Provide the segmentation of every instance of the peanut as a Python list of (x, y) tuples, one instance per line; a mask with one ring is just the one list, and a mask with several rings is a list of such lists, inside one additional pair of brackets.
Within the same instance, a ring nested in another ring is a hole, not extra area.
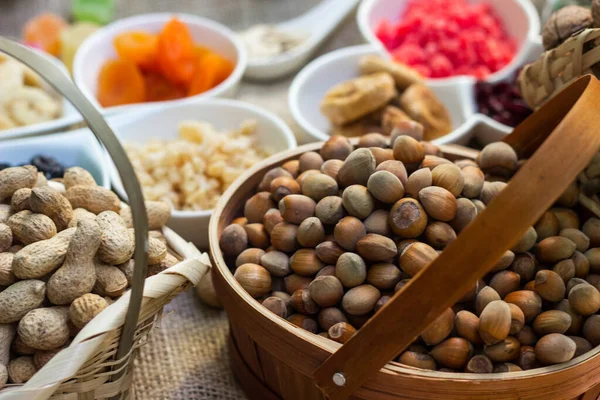
[(93, 260), (96, 253), (100, 245), (102, 237), (102, 232), (100, 227), (97, 222), (86, 220), (80, 220), (68, 248), (64, 263), (52, 276), (48, 282), (47, 286), (48, 298), (53, 304), (60, 305), (69, 304), (77, 298), (91, 291), (94, 286), (96, 278)]
[(33, 356), (33, 360), (34, 366), (38, 369), (42, 368), (57, 354), (65, 348), (65, 345), (53, 350), (46, 350), (42, 351), (42, 350), (35, 351)]
[(33, 188), (37, 180), (37, 170), (34, 166), (29, 165), (25, 166), (7, 168), (0, 171), (0, 201), (12, 196), (18, 189), (25, 188)]
[[(33, 355), (36, 351), (35, 349), (25, 344), (22, 340), (18, 334), (16, 334), (13, 341), (12, 346), (12, 351), (17, 354), (20, 355)], [(16, 330), (16, 324), (15, 326), (15, 332)]]
[(164, 260), (167, 254), (167, 247), (163, 242), (158, 239), (153, 238), (149, 238), (148, 257), (148, 265), (158, 264)]
[(37, 175), (37, 180), (35, 185), (33, 186), (36, 187), (43, 187), (48, 186), (48, 181), (44, 174), (40, 172), (38, 172)]
[(72, 167), (67, 169), (66, 168), (63, 178), (63, 182), (67, 190), (72, 187), (77, 185), (90, 186), (96, 186), (96, 182), (92, 175), (86, 170), (80, 167)]
[(17, 384), (21, 384), (27, 382), (35, 374), (36, 370), (35, 366), (33, 363), (33, 357), (29, 356), (23, 356), (11, 360), (7, 368), (8, 372), (8, 376), (11, 382)]
[(100, 186), (92, 186), (76, 185), (69, 188), (66, 192), (66, 197), (70, 202), (73, 209), (78, 208), (83, 208), (95, 214), (98, 214), (104, 211), (110, 210), (119, 213), (121, 206), (119, 198), (110, 190)]
[(24, 343), (37, 350), (52, 350), (58, 348), (66, 343), (69, 338), (69, 331), (68, 324), (69, 312), (67, 307), (48, 307), (35, 309), (27, 313), (20, 321), (18, 327), (18, 333)]
[(23, 244), (26, 245), (42, 240), (50, 239), (55, 236), (57, 232), (55, 224), (50, 218), (43, 214), (39, 214), (26, 210), (24, 210), (12, 215), (8, 220), (8, 225), (11, 229), (14, 237)]
[(3, 223), (0, 223), (0, 252), (4, 252), (6, 251), (11, 247), (13, 239), (12, 232), (9, 226)]
[(25, 315), (30, 311), (40, 306), (44, 300), (46, 292), (46, 285), (43, 281), (37, 280), (23, 280), (13, 284), (0, 293), (0, 323), (10, 323), (19, 321)]
[(132, 280), (135, 267), (135, 264), (133, 259), (128, 260), (128, 261), (117, 266), (125, 276), (127, 280), (128, 286), (132, 286)]
[(148, 268), (148, 276), (152, 276), (162, 272), (163, 271), (175, 265), (179, 262), (179, 260), (169, 253), (167, 253), (165, 259), (159, 263), (157, 264), (149, 265)]
[[(159, 229), (166, 225), (171, 215), (171, 209), (168, 203), (160, 201), (145, 201), (145, 204), (148, 221), (148, 229), (151, 230)], [(128, 228), (133, 228), (133, 220), (130, 206), (123, 206), (120, 213)]]
[(72, 322), (77, 328), (82, 328), (109, 305), (104, 298), (97, 295), (89, 293), (82, 296), (74, 300), (69, 309), (69, 315)]
[(99, 260), (111, 265), (116, 265), (124, 263), (131, 258), (134, 252), (134, 239), (128, 230), (123, 219), (120, 215), (112, 211), (104, 211), (97, 215), (96, 221), (102, 230), (101, 243), (96, 255)]
[(0, 223), (5, 223), (9, 220), (7, 219), (12, 215), (11, 206), (8, 204), (0, 204)]
[(73, 210), (68, 200), (60, 193), (50, 187), (32, 188), (29, 203), (32, 211), (43, 214), (51, 218), (59, 232), (67, 228), (69, 223), (73, 216)]
[(71, 239), (77, 228), (70, 228), (60, 232), (53, 238), (36, 242), (26, 246), (15, 254), (13, 262), (13, 272), (19, 279), (25, 279), (40, 278), (53, 271), (64, 263), (67, 250)]
[(96, 217), (96, 215), (95, 214), (90, 212), (83, 208), (77, 208), (73, 210), (73, 215), (68, 225), (69, 228), (73, 228), (77, 226), (77, 222), (82, 219), (86, 219), (95, 221)]
[(6, 252), (4, 253), (0, 253), (0, 286), (9, 286), (15, 282), (15, 278), (12, 265), (14, 257), (13, 253)]
[(32, 189), (28, 188), (23, 188), (16, 190), (11, 199), (11, 208), (13, 213), (25, 210), (31, 210), (30, 203), (29, 201)]
[(95, 266), (96, 281), (93, 289), (93, 293), (103, 296), (107, 295), (113, 297), (119, 296), (126, 290), (128, 281), (124, 273), (117, 267), (96, 261)]
[[(0, 324), (0, 365), (7, 366), (9, 362), (10, 358), (10, 351), (11, 343), (15, 337), (16, 331), (16, 324)], [(2, 381), (0, 378), (0, 389), (2, 386)]]

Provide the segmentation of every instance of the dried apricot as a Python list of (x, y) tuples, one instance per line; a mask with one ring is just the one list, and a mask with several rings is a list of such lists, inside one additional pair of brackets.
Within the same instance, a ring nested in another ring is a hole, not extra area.
[(62, 17), (52, 13), (43, 13), (27, 22), (24, 27), (22, 32), (23, 40), (28, 44), (39, 48), (55, 56), (59, 56), (61, 52), (61, 44), (60, 37), (61, 33), (68, 25)]
[(144, 79), (139, 69), (132, 62), (124, 60), (109, 60), (103, 65), (98, 78), (98, 99), (101, 105), (105, 107), (142, 102), (146, 99)]
[(156, 35), (145, 32), (138, 31), (122, 33), (114, 38), (114, 45), (120, 58), (131, 61), (141, 68), (144, 69), (152, 69), (157, 61), (158, 51), (158, 39)]
[(206, 91), (218, 85), (222, 82), (230, 75), (233, 70), (233, 65), (230, 61), (219, 55), (211, 51), (201, 56), (197, 63), (193, 78), (188, 90), (188, 96), (192, 96)]
[(186, 96), (186, 91), (183, 87), (172, 83), (159, 73), (155, 72), (148, 72), (144, 74), (144, 78), (146, 95), (146, 101), (152, 102), (155, 101), (164, 101), (182, 98)]
[(195, 48), (193, 40), (187, 27), (184, 23), (176, 19), (171, 19), (164, 27), (158, 37), (158, 62), (159, 68), (163, 75), (173, 83), (178, 84), (188, 84), (191, 80), (194, 74), (195, 62)]

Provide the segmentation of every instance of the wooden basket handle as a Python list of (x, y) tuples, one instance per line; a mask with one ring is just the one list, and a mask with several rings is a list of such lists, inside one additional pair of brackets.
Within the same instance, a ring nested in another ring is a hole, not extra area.
[(586, 166), (600, 147), (600, 82), (589, 74), (575, 82), (547, 103), (514, 130), (505, 141), (515, 147), (521, 157), (531, 157), (527, 163), (519, 169), (508, 185), (488, 206), (443, 252), (437, 259), (419, 273), (348, 341), (315, 370), (314, 377), (318, 386), (331, 399), (346, 399), (388, 362), (402, 351), (445, 310), (453, 305), (480, 279), (493, 267), (507, 249), (513, 247), (526, 230), (536, 222)]
[[(119, 343), (116, 359), (120, 360), (129, 353), (132, 348), (143, 296), (145, 280), (147, 273), (148, 221), (142, 191), (133, 168), (125, 151), (102, 115), (62, 71), (39, 54), (20, 44), (0, 35), (0, 51), (12, 56), (31, 68), (43, 78), (51, 86), (68, 100), (79, 111), (98, 140), (103, 144), (114, 161), (121, 178), (131, 206), (135, 233), (135, 243), (134, 262), (136, 267), (132, 279), (131, 299)], [(117, 379), (123, 373), (114, 375), (112, 379)]]

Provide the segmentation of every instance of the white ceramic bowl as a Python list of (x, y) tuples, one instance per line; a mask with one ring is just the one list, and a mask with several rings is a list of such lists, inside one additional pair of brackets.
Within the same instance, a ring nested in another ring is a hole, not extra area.
[(95, 137), (92, 132), (87, 129), (79, 129), (79, 130), (55, 134), (9, 140), (0, 143), (0, 162), (6, 162), (13, 165), (28, 163), (32, 157), (39, 154), (53, 157), (66, 167), (79, 166), (89, 171), (100, 186), (110, 188), (110, 178), (103, 148)]
[[(271, 113), (250, 104), (234, 100), (216, 99), (208, 100), (193, 100), (182, 103), (171, 104), (144, 112), (116, 115), (108, 118), (108, 122), (121, 142), (145, 143), (152, 138), (163, 139), (178, 139), (178, 124), (185, 120), (205, 121), (214, 125), (216, 129), (225, 131), (237, 129), (243, 121), (251, 119), (257, 121), (258, 125), (257, 132), (259, 142), (274, 153), (283, 151), (296, 147), (296, 141), (292, 131), (280, 118)], [(195, 243), (200, 249), (208, 249), (208, 225), (212, 210), (192, 211), (183, 211), (173, 210), (171, 218), (168, 225), (184, 238)], [(108, 161), (112, 183), (116, 192), (123, 198), (127, 197), (113, 162)]]
[[(63, 98), (62, 101), (62, 113), (60, 117), (53, 120), (30, 125), (17, 127), (10, 129), (0, 130), (0, 141), (21, 137), (32, 136), (45, 132), (54, 131), (61, 129), (67, 126), (81, 121), (82, 118), (78, 111), (72, 106), (70, 102)], [(41, 51), (34, 49), (32, 49), (43, 56), (51, 63), (60, 69), (66, 76), (71, 77), (65, 65), (59, 59)]]
[(122, 32), (143, 31), (158, 33), (169, 20), (175, 17), (185, 23), (188, 27), (195, 43), (205, 46), (217, 52), (235, 63), (235, 69), (226, 80), (214, 88), (203, 93), (188, 98), (154, 103), (155, 104), (180, 103), (192, 98), (233, 97), (236, 93), (247, 65), (247, 55), (246, 50), (234, 32), (225, 26), (214, 21), (193, 15), (177, 13), (158, 13), (156, 14), (145, 14), (119, 20), (104, 27), (95, 32), (87, 38), (78, 50), (75, 56), (73, 70), (74, 81), (88, 99), (100, 109), (109, 114), (125, 111), (136, 111), (146, 103), (126, 105), (104, 108), (99, 104), (96, 98), (97, 86), (97, 79), (99, 72), (106, 60), (116, 58), (117, 54), (113, 44), (114, 38)]
[[(503, 68), (488, 76), (484, 81), (491, 82), (496, 82), (504, 80), (511, 76), (518, 69), (530, 60), (534, 52), (536, 58), (541, 52), (540, 27), (539, 16), (531, 0), (469, 0), (470, 3), (489, 3), (502, 21), (508, 35), (517, 43), (517, 51), (512, 61)], [(357, 15), (358, 26), (365, 39), (374, 46), (383, 55), (390, 56), (385, 47), (375, 35), (375, 30), (378, 24), (384, 20), (394, 22), (401, 16), (408, 0), (363, 0), (359, 8)], [(429, 80), (442, 83), (451, 82), (462, 78), (465, 76), (454, 76), (454, 77), (431, 79)], [(475, 81), (475, 77), (467, 76), (471, 80)]]

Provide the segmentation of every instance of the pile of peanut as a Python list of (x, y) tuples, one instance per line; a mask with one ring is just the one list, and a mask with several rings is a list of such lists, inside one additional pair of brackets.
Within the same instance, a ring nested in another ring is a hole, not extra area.
[[(389, 136), (373, 133), (361, 137), (356, 148), (343, 136), (332, 136), (318, 152), (307, 152), (268, 171), (235, 220), (222, 231), (220, 247), (239, 284), (269, 310), (293, 324), (331, 340), (344, 343), (397, 292), (442, 252), (457, 236), (506, 186), (508, 181), (524, 162), (509, 145), (500, 142), (487, 145), (476, 160), (448, 160), (434, 144), (422, 141), (422, 126), (404, 124)], [(503, 255), (494, 268), (454, 305), (437, 318), (397, 360), (402, 364), (424, 369), (481, 373), (520, 371), (568, 361), (600, 344), (600, 219), (588, 216), (579, 206), (579, 188), (574, 182), (548, 211)]]
[[(112, 191), (97, 185), (91, 174), (84, 169), (77, 167), (68, 168), (60, 182), (49, 181), (32, 165), (8, 168), (0, 171), (0, 389), (8, 382), (19, 384), (26, 382), (55, 355), (69, 344), (71, 339), (89, 322), (130, 287), (133, 274), (134, 233), (132, 227), (131, 209), (122, 203)], [(148, 257), (150, 274), (155, 274), (177, 263), (177, 259), (168, 252), (166, 241), (160, 230), (170, 217), (170, 207), (164, 202), (146, 202), (150, 230)]]

